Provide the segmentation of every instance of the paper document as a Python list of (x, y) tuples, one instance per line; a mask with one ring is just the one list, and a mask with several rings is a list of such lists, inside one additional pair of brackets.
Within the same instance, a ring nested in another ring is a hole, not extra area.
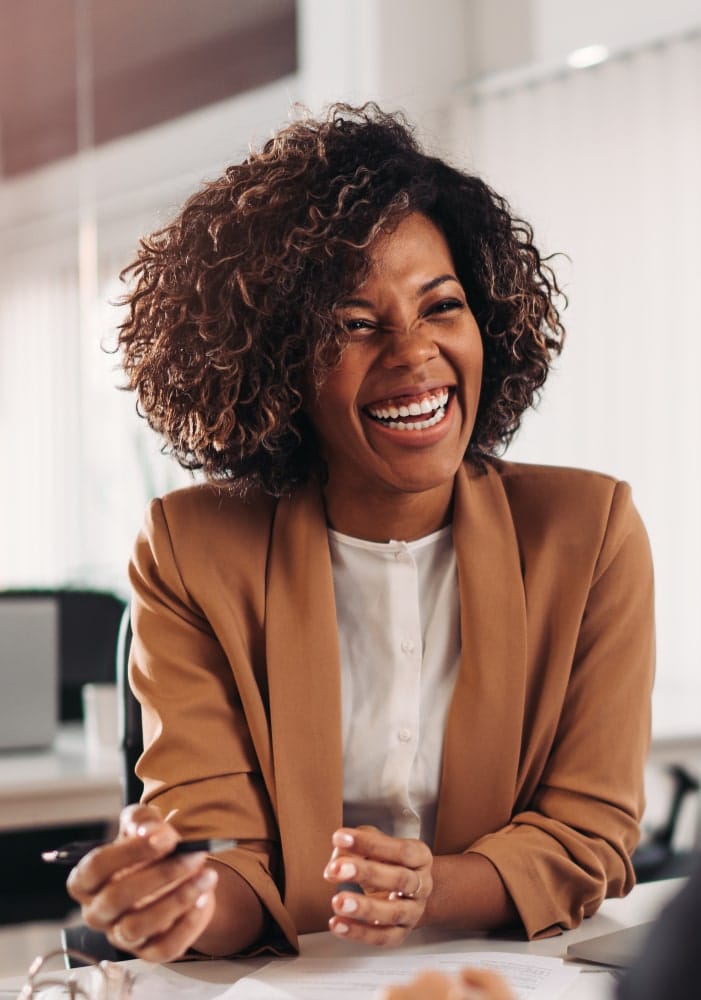
[(224, 991), (216, 1000), (357, 1000), (377, 997), (382, 989), (409, 981), (420, 971), (433, 968), (453, 976), (466, 965), (488, 968), (501, 974), (506, 978), (518, 1000), (558, 1000), (580, 971), (563, 963), (561, 959), (502, 952), (461, 952), (430, 955), (407, 955), (398, 951), (391, 955), (386, 954), (381, 957), (334, 959), (310, 958), (276, 959), (258, 971), (245, 977)]
[[(134, 1000), (363, 1000), (375, 1000), (386, 987), (407, 982), (422, 970), (435, 969), (452, 976), (467, 965), (491, 969), (505, 976), (518, 1000), (559, 1000), (578, 973), (578, 969), (565, 964), (559, 959), (505, 952), (458, 952), (416, 955), (408, 955), (399, 950), (382, 956), (337, 958), (280, 958), (272, 960), (262, 968), (245, 976), (232, 985), (210, 983), (179, 975), (176, 970), (161, 966), (138, 974), (132, 996)], [(91, 992), (99, 983), (95, 981), (96, 969), (76, 969), (76, 978), (89, 996), (102, 996), (100, 991)], [(65, 986), (44, 989), (37, 995), (43, 1000), (59, 1000), (66, 996)], [(232, 961), (232, 976), (237, 966)]]

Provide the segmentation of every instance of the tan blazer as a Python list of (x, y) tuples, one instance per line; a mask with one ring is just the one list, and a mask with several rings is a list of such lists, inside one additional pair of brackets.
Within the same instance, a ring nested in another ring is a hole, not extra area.
[[(479, 851), (497, 867), (531, 938), (576, 925), (608, 896), (626, 894), (634, 882), (629, 856), (638, 841), (644, 759), (648, 748), (653, 660), (653, 590), (649, 545), (626, 484), (589, 472), (497, 462), (482, 476), (463, 466), (456, 479), (453, 525), (460, 588), (462, 656), (446, 728), (434, 854)], [(130, 679), (143, 706), (145, 751), (138, 768), (146, 795), (186, 836), (238, 837), (243, 846), (219, 858), (249, 881), (269, 911), (272, 932), (296, 945), (296, 933), (326, 929), (333, 889), (321, 877), (331, 851), (330, 836), (343, 820), (340, 673), (332, 574), (321, 491), (313, 482), (284, 500), (255, 495), (246, 504), (211, 484), (178, 491), (152, 503), (132, 561), (134, 639)]]

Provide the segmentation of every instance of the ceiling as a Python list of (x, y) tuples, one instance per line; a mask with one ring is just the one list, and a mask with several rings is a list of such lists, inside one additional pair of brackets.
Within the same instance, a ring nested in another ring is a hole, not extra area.
[[(106, 142), (272, 81), (294, 71), (297, 66), (295, 0), (29, 0), (0, 0), (0, 177), (12, 177), (78, 151), (78, 105), (83, 121), (81, 144)], [(81, 77), (79, 102), (77, 81)]]

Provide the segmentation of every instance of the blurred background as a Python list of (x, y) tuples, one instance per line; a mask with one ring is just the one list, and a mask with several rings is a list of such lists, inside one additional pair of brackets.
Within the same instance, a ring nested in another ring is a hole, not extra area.
[(110, 346), (118, 319), (119, 271), (129, 261), (139, 237), (167, 220), (191, 191), (283, 123), (298, 100), (318, 111), (331, 100), (373, 98), (409, 113), (428, 146), (489, 180), (533, 226), (545, 251), (565, 253), (555, 263), (571, 303), (565, 314), (569, 339), (537, 412), (529, 414), (509, 457), (602, 469), (630, 481), (653, 543), (658, 585), (659, 670), (656, 709), (660, 727), (677, 727), (698, 719), (701, 702), (701, 528), (698, 515), (701, 454), (697, 439), (697, 380), (701, 365), (698, 294), (701, 267), (701, 8), (695, 0), (437, 0), (119, 0), (0, 0), (0, 418), (4, 444), (0, 530), (0, 587), (100, 586), (126, 594), (126, 563), (147, 499), (188, 479), (135, 414), (135, 399), (115, 388), (121, 381)]
[(701, 5), (692, 0), (328, 0), (0, 0), (0, 423), (3, 441), (0, 532), (0, 589), (89, 588), (127, 597), (126, 563), (148, 498), (190, 481), (136, 414), (109, 349), (119, 317), (120, 269), (129, 262), (139, 237), (167, 221), (190, 192), (283, 124), (298, 101), (317, 111), (333, 100), (376, 100), (387, 109), (404, 109), (429, 148), (487, 179), (533, 227), (540, 247), (550, 254), (570, 302), (565, 317), (569, 337), (537, 411), (529, 414), (507, 458), (596, 468), (629, 481), (650, 535), (657, 575), (659, 662), (653, 721), (658, 747), (686, 745), (698, 753), (701, 736), (701, 528), (698, 514), (701, 456), (697, 434), (701, 338), (698, 303), (701, 263)]

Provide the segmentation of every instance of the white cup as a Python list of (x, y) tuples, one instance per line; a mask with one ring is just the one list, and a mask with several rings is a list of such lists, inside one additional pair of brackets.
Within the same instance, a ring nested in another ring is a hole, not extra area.
[(117, 689), (116, 684), (100, 683), (89, 683), (82, 686), (82, 702), (86, 747), (88, 755), (97, 755), (115, 751), (119, 746)]

